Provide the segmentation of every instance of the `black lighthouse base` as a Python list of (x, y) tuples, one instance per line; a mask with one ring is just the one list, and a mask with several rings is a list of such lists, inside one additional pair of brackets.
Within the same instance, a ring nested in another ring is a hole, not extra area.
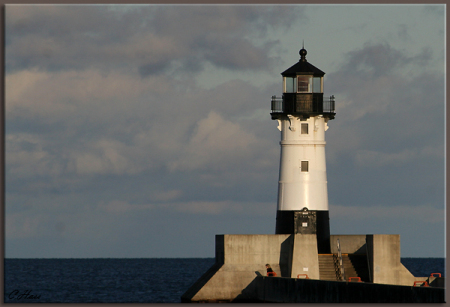
[(318, 253), (326, 254), (330, 253), (330, 236), (329, 215), (329, 211), (310, 211), (306, 208), (304, 208), (300, 211), (284, 211), (278, 210), (276, 220), (276, 234), (317, 234)]

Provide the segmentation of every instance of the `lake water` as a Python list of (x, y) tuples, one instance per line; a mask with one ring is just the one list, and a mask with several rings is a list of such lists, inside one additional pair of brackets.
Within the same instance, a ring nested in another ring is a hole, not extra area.
[[(98, 259), (4, 259), (4, 303), (11, 303), (102, 303), (179, 303), (182, 295), (195, 281), (213, 265), (215, 258), (159, 258), (137, 259), (115, 259), (102, 258)], [(438, 272), (445, 276), (445, 258), (401, 258), (402, 262), (411, 272), (415, 276), (428, 276), (432, 273)]]

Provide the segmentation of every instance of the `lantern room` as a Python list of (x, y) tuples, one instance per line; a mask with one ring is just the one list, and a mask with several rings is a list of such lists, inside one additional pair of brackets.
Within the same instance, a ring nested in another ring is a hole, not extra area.
[(307, 51), (303, 48), (299, 51), (300, 57), (300, 61), (281, 73), (283, 80), (283, 93), (281, 98), (272, 97), (272, 119), (277, 119), (283, 114), (289, 114), (304, 118), (321, 115), (330, 119), (333, 119), (335, 115), (334, 108), (334, 96), (324, 100), (323, 93), (324, 86), (323, 79), (325, 73), (307, 61), (306, 58)]

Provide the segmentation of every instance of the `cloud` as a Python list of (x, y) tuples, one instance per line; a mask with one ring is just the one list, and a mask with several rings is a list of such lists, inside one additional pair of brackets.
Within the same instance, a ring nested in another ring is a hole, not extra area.
[[(260, 97), (269, 96), (266, 91), (242, 81), (231, 81), (206, 91), (199, 90), (191, 83), (178, 82), (168, 77), (153, 77), (142, 79), (138, 76), (115, 73), (103, 74), (94, 70), (87, 70), (82, 72), (64, 71), (53, 73), (32, 70), (10, 73), (6, 78), (6, 105), (7, 151), (11, 154), (10, 165), (28, 165), (32, 160), (34, 166), (25, 171), (14, 170), (9, 174), (33, 176), (38, 174), (37, 166), (41, 165), (40, 174), (52, 167), (55, 171), (82, 174), (133, 174), (165, 165), (173, 170), (178, 168), (189, 170), (198, 169), (203, 162), (207, 162), (202, 168), (214, 167), (224, 169), (226, 163), (233, 162), (235, 169), (241, 160), (254, 156), (254, 162), (264, 167), (273, 152), (266, 149), (270, 144), (261, 132), (272, 129), (269, 122), (261, 121)], [(34, 148), (27, 151), (21, 147), (29, 147), (33, 144)], [(172, 88), (173, 83), (178, 83), (178, 87)], [(225, 121), (224, 117), (236, 119)], [(28, 143), (21, 141), (26, 136)], [(268, 110), (264, 117), (268, 118)]]
[(19, 213), (14, 213), (12, 214), (8, 214), (8, 217), (5, 221), (5, 235), (9, 238), (15, 239), (20, 238), (32, 238), (43, 235), (43, 230), (41, 226), (42, 225), (49, 220), (48, 218), (43, 220), (42, 216), (25, 216)]
[(219, 215), (223, 214), (230, 215), (242, 215), (246, 216), (250, 214), (254, 216), (275, 216), (276, 209), (275, 208), (274, 203), (246, 202), (227, 200), (214, 202), (208, 201), (197, 201), (165, 204), (160, 206), (165, 209), (174, 210), (178, 212), (182, 212), (194, 214), (209, 215)]
[[(68, 71), (54, 73), (24, 70), (9, 74), (5, 77), (6, 97), (6, 116), (10, 122), (24, 117), (33, 121), (40, 121), (44, 124), (51, 125), (57, 123), (79, 125), (79, 121), (89, 117), (100, 123), (105, 119), (110, 122), (115, 116), (115, 120), (121, 120), (128, 109), (126, 103), (128, 101), (134, 101), (141, 104), (137, 107), (148, 108), (144, 103), (145, 93), (152, 93), (145, 97), (147, 101), (166, 93), (169, 89), (169, 82), (161, 78), (143, 81), (139, 78), (117, 73), (103, 74), (98, 71), (88, 70), (82, 72)], [(157, 108), (158, 104), (154, 104), (153, 109)]]
[(196, 169), (223, 170), (232, 166), (237, 167), (244, 161), (251, 160), (253, 153), (258, 145), (255, 136), (247, 132), (237, 124), (224, 119), (218, 113), (211, 111), (208, 116), (197, 123), (197, 127), (192, 137), (184, 149), (182, 149), (183, 154), (176, 160), (168, 164), (171, 171), (192, 170)]
[(411, 223), (429, 223), (433, 224), (445, 222), (445, 208), (437, 208), (432, 204), (423, 204), (413, 207), (409, 205), (398, 205), (388, 206), (381, 204), (368, 207), (364, 206), (356, 206), (334, 205), (330, 205), (330, 215), (337, 220), (347, 219), (350, 215), (353, 220), (361, 222), (361, 221), (368, 220), (378, 221), (383, 220), (390, 223), (398, 219), (400, 216)]
[(53, 73), (34, 71), (20, 71), (6, 76), (6, 149), (8, 153), (7, 164), (12, 176), (31, 176), (55, 173), (61, 174), (66, 171), (82, 174), (103, 173), (134, 173), (147, 168), (149, 163), (144, 163), (146, 152), (149, 148), (140, 144), (133, 144), (133, 137), (146, 129), (148, 119), (159, 109), (158, 104), (151, 105), (147, 100), (167, 92), (168, 88), (162, 79), (145, 80), (127, 75), (111, 74), (103, 75), (96, 71), (86, 71), (78, 73), (72, 71)]
[(136, 165), (133, 165), (132, 161), (126, 157), (127, 153), (127, 149), (125, 145), (114, 140), (107, 140), (103, 139), (96, 143), (93, 151), (96, 151), (96, 154), (88, 152), (75, 155), (74, 159), (76, 171), (78, 174), (101, 173), (133, 173), (139, 170)]
[(157, 211), (164, 212), (168, 215), (175, 213), (180, 213), (197, 214), (207, 217), (213, 215), (242, 215), (246, 216), (251, 213), (254, 216), (274, 216), (276, 211), (274, 203), (262, 202), (252, 202), (228, 200), (212, 201), (186, 201), (182, 200), (175, 202), (169, 201), (180, 196), (180, 191), (168, 191), (161, 194), (156, 194), (155, 200), (160, 196), (164, 195), (161, 203), (150, 203), (132, 204), (126, 201), (120, 200), (115, 200), (107, 202), (101, 201), (98, 205), (98, 212), (104, 212), (116, 214), (131, 214), (134, 212), (141, 212), (141, 214), (146, 214)]
[(134, 206), (128, 202), (119, 200), (115, 200), (107, 203), (103, 202), (100, 203), (98, 207), (101, 210), (103, 210), (110, 213), (115, 213), (122, 214), (126, 212), (128, 212), (132, 210), (138, 209), (142, 210), (143, 209), (148, 209), (151, 207), (149, 206), (145, 206), (144, 208), (141, 206)]
[(32, 135), (24, 133), (14, 134), (15, 135), (8, 134), (5, 141), (6, 153), (5, 165), (6, 165), (6, 174), (13, 174), (14, 177), (25, 178), (40, 176), (54, 176), (62, 173), (62, 165), (56, 160), (54, 154), (45, 150), (40, 142), (40, 140)]
[(235, 202), (229, 201), (212, 202), (200, 201), (195, 201), (197, 202), (192, 202), (178, 203), (166, 205), (173, 209), (177, 211), (201, 214), (214, 215), (233, 212), (242, 213), (243, 209), (241, 204)]
[(327, 169), (330, 203), (345, 203), (352, 206), (374, 206), (379, 203), (394, 205), (407, 202), (411, 207), (421, 206), (426, 200), (436, 208), (444, 205), (444, 192), (443, 175), (445, 144), (444, 107), (444, 75), (439, 72), (432, 74), (426, 68), (425, 64), (434, 60), (433, 54), (429, 54), (428, 60), (420, 60), (422, 53), (410, 55), (404, 51), (397, 50), (385, 44), (372, 45), (368, 44), (347, 54), (346, 60), (338, 71), (329, 74), (326, 82), (327, 90), (336, 96), (336, 118), (329, 123), (330, 128), (327, 132)]
[(414, 163), (419, 160), (426, 161), (428, 160), (443, 159), (444, 152), (442, 146), (441, 148), (429, 147), (418, 149), (419, 148), (410, 149), (405, 149), (400, 152), (390, 153), (385, 153), (377, 151), (365, 150), (360, 150), (356, 152), (356, 165), (364, 167), (372, 168), (390, 166), (395, 166), (397, 167), (401, 165)]
[[(275, 44), (258, 45), (253, 42), (255, 37), (263, 37), (270, 27), (289, 28), (289, 17), (299, 17), (303, 10), (293, 7), (259, 6), (159, 6), (146, 5), (116, 7), (112, 6), (46, 6), (42, 5), (24, 6), (7, 5), (6, 34), (6, 52), (8, 59), (5, 69), (10, 72), (20, 69), (36, 69), (49, 71), (96, 69), (108, 71), (115, 69), (130, 73), (138, 73), (145, 77), (179, 69), (176, 64), (181, 62), (182, 70), (193, 72), (198, 71), (206, 61), (216, 66), (234, 70), (265, 70), (273, 61), (268, 53)], [(275, 14), (284, 18), (272, 18)]]
[[(442, 115), (444, 108), (444, 77), (442, 73), (431, 74), (424, 69), (427, 61), (433, 61), (432, 55), (425, 56), (419, 55), (409, 56), (405, 53), (383, 44), (378, 45), (366, 45), (362, 48), (348, 53), (347, 60), (341, 69), (329, 75), (327, 81), (328, 88), (336, 97), (336, 119), (333, 123), (341, 132), (356, 134), (361, 143), (356, 143), (354, 148), (382, 146), (389, 142), (391, 148), (399, 150), (410, 146), (415, 147), (419, 141), (425, 146), (435, 146), (443, 143), (444, 120)], [(422, 62), (421, 57), (427, 58)]]

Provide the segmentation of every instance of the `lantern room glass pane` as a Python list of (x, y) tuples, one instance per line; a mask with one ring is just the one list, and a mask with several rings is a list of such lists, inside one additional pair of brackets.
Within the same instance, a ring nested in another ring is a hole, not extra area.
[(285, 92), (288, 93), (294, 93), (296, 92), (295, 87), (295, 78), (289, 77), (285, 77)]
[(311, 92), (310, 89), (310, 87), (311, 77), (307, 76), (297, 76), (298, 84), (298, 92)]
[(322, 92), (321, 85), (321, 77), (314, 77), (313, 79), (313, 83), (312, 87), (313, 89), (313, 93), (320, 93)]

